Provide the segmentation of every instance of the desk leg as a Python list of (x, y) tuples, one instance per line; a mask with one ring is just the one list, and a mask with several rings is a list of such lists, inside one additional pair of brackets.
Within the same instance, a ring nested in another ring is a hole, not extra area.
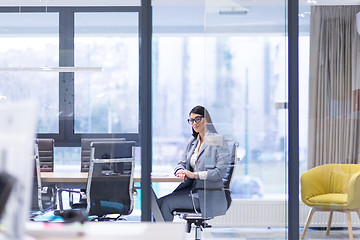
[(154, 220), (157, 222), (164, 222), (164, 219), (157, 203), (157, 198), (155, 193), (152, 187), (151, 188), (152, 192), (151, 197), (151, 206)]

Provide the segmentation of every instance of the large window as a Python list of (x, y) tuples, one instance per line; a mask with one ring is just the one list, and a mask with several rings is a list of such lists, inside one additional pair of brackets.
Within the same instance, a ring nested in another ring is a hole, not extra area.
[[(31, 99), (38, 103), (38, 116), (39, 122), (37, 130), (40, 133), (59, 133), (59, 73), (55, 72), (42, 72), (31, 68), (38, 67), (50, 67), (59, 66), (59, 35), (58, 31), (59, 25), (59, 13), (3, 13), (0, 16), (0, 69), (0, 102), (17, 101)], [(27, 67), (30, 71), (19, 71)]]
[(138, 87), (139, 85), (139, 52), (138, 29), (138, 13), (75, 13), (75, 66), (82, 66), (102, 67), (103, 71), (96, 73), (87, 73), (79, 72), (75, 74), (75, 124), (74, 129), (75, 133), (138, 133), (139, 103)]

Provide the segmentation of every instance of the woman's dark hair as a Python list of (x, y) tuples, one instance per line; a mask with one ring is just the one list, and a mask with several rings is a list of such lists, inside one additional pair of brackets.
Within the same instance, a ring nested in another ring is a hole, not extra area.
[[(203, 106), (196, 106), (190, 111), (189, 115), (189, 117), (191, 113), (198, 114), (204, 117), (206, 121), (207, 122), (206, 127), (208, 131), (209, 132), (213, 133), (217, 133), (217, 132), (214, 126), (209, 113)], [(197, 138), (198, 134), (192, 127), (192, 135)]]

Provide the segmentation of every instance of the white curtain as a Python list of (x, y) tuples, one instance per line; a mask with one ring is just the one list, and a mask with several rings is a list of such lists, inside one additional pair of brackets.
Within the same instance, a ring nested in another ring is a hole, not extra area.
[(309, 97), (309, 113), (308, 168), (329, 163), (359, 163), (359, 122), (360, 118), (358, 118), (359, 108), (358, 104), (360, 88), (358, 70), (360, 70), (360, 53), (359, 36), (356, 27), (356, 13), (360, 11), (360, 6), (314, 6), (311, 8), (310, 39), (310, 62)]

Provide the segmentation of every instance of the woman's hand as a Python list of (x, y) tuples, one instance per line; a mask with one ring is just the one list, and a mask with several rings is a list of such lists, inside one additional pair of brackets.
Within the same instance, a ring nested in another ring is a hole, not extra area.
[(185, 178), (185, 179), (188, 178), (194, 179), (195, 177), (195, 173), (194, 173), (190, 171), (185, 169), (180, 169), (182, 170), (178, 170), (176, 173), (176, 176), (182, 178), (186, 177)]

